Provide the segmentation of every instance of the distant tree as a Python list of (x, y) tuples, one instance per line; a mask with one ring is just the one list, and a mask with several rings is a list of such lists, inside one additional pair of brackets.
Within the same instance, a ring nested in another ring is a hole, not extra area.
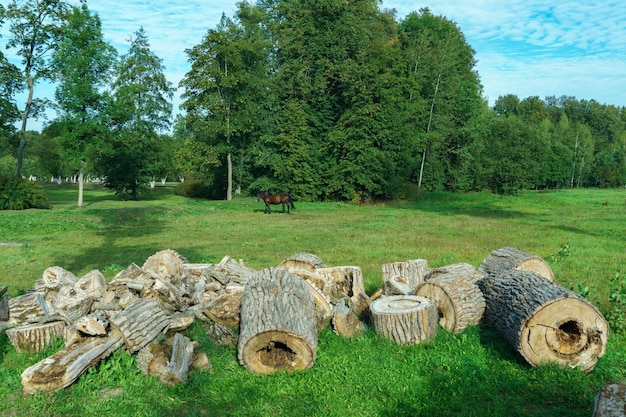
[(83, 165), (92, 161), (97, 149), (106, 136), (108, 131), (106, 122), (107, 108), (110, 104), (110, 97), (104, 89), (109, 85), (111, 71), (116, 59), (116, 50), (104, 41), (101, 29), (101, 22), (98, 15), (92, 15), (84, 2), (80, 7), (73, 7), (63, 28), (63, 36), (53, 55), (53, 61), (56, 69), (58, 84), (55, 95), (60, 116), (59, 122), (63, 129), (60, 133), (62, 144), (66, 151), (66, 157), (79, 173), (79, 189), (77, 207), (83, 207)]
[(151, 51), (147, 35), (142, 26), (135, 34), (135, 38), (131, 40), (129, 52), (122, 56), (115, 70), (115, 79), (112, 85), (114, 101), (111, 110), (112, 135), (108, 144), (108, 149), (99, 155), (97, 166), (105, 178), (105, 186), (113, 190), (122, 198), (138, 199), (139, 192), (146, 189), (147, 185), (158, 172), (157, 167), (154, 162), (159, 151), (158, 133), (168, 129), (171, 122), (173, 88), (164, 75), (162, 60)]
[(22, 119), (20, 131), (20, 141), (17, 153), (16, 177), (20, 177), (26, 140), (27, 123), (30, 116), (37, 116), (43, 107), (43, 103), (34, 99), (34, 87), (39, 80), (50, 79), (53, 75), (53, 70), (50, 59), (51, 52), (56, 49), (61, 36), (65, 15), (69, 5), (65, 2), (60, 0), (25, 0), (23, 1), (12, 1), (6, 7), (0, 8), (0, 20), (8, 22), (10, 37), (6, 44), (7, 48), (14, 50), (21, 60), (20, 75), (20, 81), (25, 84), (28, 91), (26, 102), (22, 114)]

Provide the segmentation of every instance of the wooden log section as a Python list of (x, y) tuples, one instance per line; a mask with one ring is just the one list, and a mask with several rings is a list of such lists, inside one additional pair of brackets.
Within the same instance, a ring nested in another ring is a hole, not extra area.
[(462, 263), (456, 263), (435, 268), (429, 271), (424, 281), (428, 282), (439, 279), (448, 280), (457, 277), (474, 282), (482, 278), (484, 274), (476, 269), (473, 265), (461, 262)]
[(128, 349), (132, 353), (138, 351), (157, 337), (167, 331), (170, 323), (166, 314), (159, 306), (156, 300), (148, 298), (141, 298), (128, 305), (126, 309), (119, 312), (110, 319), (110, 324), (120, 331)]
[(505, 247), (493, 251), (483, 262), (477, 270), (485, 274), (497, 273), (511, 269), (534, 272), (543, 277), (551, 281), (555, 280), (554, 274), (550, 266), (546, 263), (544, 259), (537, 255), (527, 253), (518, 249), (509, 247)]
[(399, 295), (380, 298), (371, 303), (370, 309), (373, 327), (377, 334), (394, 341), (400, 345), (418, 344), (432, 340), (437, 334), (439, 318), (436, 305), (432, 300), (419, 296), (403, 296)]
[(141, 269), (145, 271), (149, 271), (154, 273), (161, 278), (175, 283), (179, 282), (183, 272), (183, 264), (187, 263), (187, 259), (174, 250), (166, 249), (158, 252), (148, 258), (144, 263)]
[(364, 324), (352, 310), (349, 306), (349, 299), (342, 299), (335, 307), (335, 311), (332, 319), (333, 329), (337, 335), (347, 338), (351, 338), (359, 336), (364, 332), (365, 328)]
[(388, 263), (382, 265), (382, 275), (383, 283), (394, 277), (401, 277), (413, 291), (414, 290), (425, 281), (425, 277), (428, 271), (428, 265), (427, 260), (423, 259), (408, 260), (408, 261)]
[(367, 316), (369, 312), (370, 299), (365, 291), (363, 277), (361, 268), (357, 266), (335, 266), (337, 267), (321, 268), (316, 269), (316, 272), (324, 277), (327, 282), (331, 283), (331, 300), (334, 304), (345, 297), (349, 297), (353, 304), (357, 314)]
[(293, 371), (306, 369), (312, 366), (316, 358), (317, 338), (316, 324), (313, 300), (310, 291), (304, 281), (291, 273), (286, 269), (270, 268), (258, 272), (246, 287), (241, 302), (240, 332), (237, 349), (239, 362), (247, 369), (254, 372), (268, 374), (281, 370)]
[(626, 417), (626, 383), (614, 383), (603, 386), (598, 393), (595, 399), (594, 404), (592, 417)]
[(56, 337), (63, 337), (66, 324), (62, 321), (54, 321), (49, 323), (39, 324), (35, 324), (17, 327), (6, 330), (6, 334), (14, 348), (18, 353), (23, 351), (30, 352), (40, 352), (49, 347)]
[(325, 268), (326, 264), (316, 255), (309, 253), (297, 253), (283, 260), (278, 266), (278, 268), (283, 269), (289, 269), (291, 268), (302, 269), (310, 271), (314, 271), (318, 268)]
[(38, 391), (56, 391), (70, 385), (87, 369), (98, 364), (102, 359), (107, 357), (124, 343), (122, 335), (116, 331), (105, 337), (89, 337), (67, 347), (24, 370), (21, 376), (23, 389), (25, 394), (34, 394)]
[(451, 275), (449, 279), (444, 279), (445, 275), (440, 275), (438, 279), (430, 280), (420, 286), (416, 291), (416, 295), (422, 296), (432, 300), (436, 303), (439, 319), (439, 325), (452, 333), (460, 333), (469, 326), (478, 324), (483, 316), (486, 304), (482, 293), (478, 286), (472, 279), (472, 275)]
[(528, 363), (534, 366), (547, 362), (551, 362), (588, 372), (594, 368), (599, 358), (604, 355), (609, 334), (608, 323), (596, 307), (575, 293), (566, 289), (536, 273), (527, 271), (511, 270), (505, 273), (486, 275), (478, 284), (486, 300), (485, 319), (493, 323), (512, 346), (516, 348)]
[(59, 266), (53, 266), (45, 269), (42, 276), (45, 287), (49, 289), (56, 289), (62, 286), (67, 285), (72, 286), (78, 279), (74, 274), (70, 272)]
[(53, 308), (45, 299), (43, 292), (33, 292), (15, 297), (9, 299), (9, 316), (8, 325), (9, 327), (25, 325), (39, 320), (52, 315)]
[(160, 377), (160, 381), (164, 384), (169, 385), (174, 385), (186, 381), (189, 369), (193, 360), (194, 346), (191, 340), (187, 337), (179, 333), (176, 333), (173, 339), (172, 351), (170, 359)]

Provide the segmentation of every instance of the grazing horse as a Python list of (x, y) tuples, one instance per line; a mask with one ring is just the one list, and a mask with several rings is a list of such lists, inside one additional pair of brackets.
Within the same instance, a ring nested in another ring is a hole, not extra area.
[(257, 193), (257, 201), (263, 200), (265, 202), (265, 206), (264, 213), (271, 213), (270, 204), (282, 204), (282, 212), (285, 213), (285, 205), (287, 208), (287, 213), (290, 213), (290, 209), (296, 209), (292, 198), (288, 193), (271, 194), (267, 192)]

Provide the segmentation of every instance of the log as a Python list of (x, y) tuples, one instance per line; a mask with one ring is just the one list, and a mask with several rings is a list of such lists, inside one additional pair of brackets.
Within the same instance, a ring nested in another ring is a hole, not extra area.
[(425, 281), (428, 282), (439, 279), (449, 280), (457, 277), (474, 282), (482, 278), (484, 274), (476, 269), (473, 265), (466, 263), (456, 263), (454, 264), (447, 265), (430, 270), (426, 276)]
[(9, 327), (24, 325), (29, 323), (36, 322), (45, 317), (52, 315), (52, 306), (45, 300), (43, 292), (33, 292), (15, 297), (9, 299), (9, 318), (8, 322)]
[(483, 262), (477, 270), (485, 274), (497, 273), (511, 269), (534, 272), (551, 281), (555, 279), (553, 271), (543, 258), (537, 255), (527, 253), (518, 249), (509, 247), (505, 247), (493, 251)]
[(9, 303), (10, 297), (4, 294), (0, 300), (0, 322), (7, 322), (9, 319)]
[(412, 296), (392, 296), (380, 298), (371, 303), (370, 309), (373, 327), (376, 333), (401, 345), (417, 344), (431, 340), (437, 335), (439, 319), (436, 304), (432, 301), (423, 297), (414, 295)]
[(326, 264), (318, 256), (311, 253), (297, 253), (283, 260), (278, 266), (278, 268), (283, 269), (293, 269), (291, 268), (307, 270), (312, 272), (319, 268), (326, 268)]
[(47, 323), (29, 325), (12, 328), (5, 331), (12, 345), (18, 353), (23, 351), (30, 352), (41, 352), (52, 344), (55, 338), (59, 337), (63, 338), (65, 326), (64, 321), (55, 321)]
[(238, 336), (232, 329), (225, 325), (220, 323), (213, 322), (209, 324), (206, 334), (216, 345), (232, 345), (236, 344), (238, 340)]
[(469, 326), (478, 324), (483, 316), (486, 304), (482, 293), (480, 289), (473, 279), (474, 274), (464, 275), (455, 275), (453, 272), (447, 279), (445, 275), (439, 275), (437, 279), (430, 280), (423, 284), (417, 289), (415, 294), (421, 296), (431, 299), (436, 303), (439, 319), (439, 325), (443, 328), (455, 334), (462, 332)]
[(98, 270), (93, 270), (88, 273), (76, 281), (73, 286), (74, 290), (80, 290), (86, 293), (94, 301), (99, 299), (104, 296), (107, 289), (107, 283), (105, 278), (102, 273)]
[(547, 362), (551, 362), (588, 372), (594, 368), (599, 358), (604, 355), (609, 334), (608, 323), (596, 307), (577, 294), (534, 272), (514, 270), (497, 274), (490, 274), (477, 282), (486, 300), (485, 319), (493, 324), (528, 363), (534, 366)]
[(59, 266), (53, 266), (45, 269), (42, 276), (45, 287), (49, 289), (56, 289), (66, 285), (73, 286), (78, 279), (72, 272), (68, 271), (63, 268)]
[(109, 324), (106, 313), (102, 310), (95, 313), (84, 316), (77, 321), (76, 325), (76, 329), (86, 335), (93, 336), (101, 336), (106, 335)]
[(359, 336), (364, 332), (365, 328), (364, 324), (349, 306), (349, 299), (342, 299), (335, 307), (334, 313), (332, 320), (333, 330), (339, 335), (345, 338), (353, 338)]
[(119, 287), (123, 287), (131, 289), (137, 292), (142, 293), (150, 288), (154, 284), (155, 274), (145, 271), (132, 262), (128, 267), (118, 273), (110, 282), (109, 287), (115, 289)]
[(69, 320), (74, 323), (89, 312), (92, 306), (94, 299), (91, 294), (79, 288), (74, 288), (74, 286), (63, 286), (60, 289), (56, 297), (52, 303), (55, 312), (61, 314)]
[(319, 268), (315, 271), (324, 277), (331, 285), (331, 301), (335, 303), (345, 297), (349, 297), (358, 315), (368, 315), (370, 300), (369, 296), (365, 292), (363, 277), (361, 268), (357, 266), (337, 266), (328, 268)]
[(240, 309), (242, 296), (244, 292), (243, 290), (231, 293), (225, 293), (208, 303), (208, 305), (201, 311), (212, 321), (221, 323), (228, 326), (235, 327), (239, 325), (240, 319)]
[(128, 350), (133, 353), (138, 351), (161, 334), (165, 333), (169, 327), (169, 319), (166, 314), (158, 305), (157, 300), (146, 298), (141, 298), (130, 304), (126, 309), (119, 312), (114, 316), (110, 318), (110, 323), (123, 335), (123, 339)]
[(171, 356), (169, 361), (160, 377), (160, 381), (164, 384), (172, 386), (187, 380), (187, 375), (193, 360), (194, 346), (189, 338), (177, 332), (174, 337)]
[(316, 357), (317, 335), (313, 300), (310, 292), (303, 280), (289, 272), (288, 269), (270, 268), (258, 272), (250, 281), (246, 287), (241, 302), (240, 336), (238, 342), (238, 360), (245, 368), (253, 372), (268, 374), (281, 370), (293, 371), (306, 369), (312, 366)]
[(244, 265), (242, 261), (238, 262), (226, 255), (217, 265), (210, 265), (203, 270), (202, 274), (207, 278), (211, 278), (219, 282), (223, 285), (225, 285), (232, 281), (234, 283), (245, 285), (248, 281), (256, 272), (255, 270)]
[(402, 277), (398, 276), (392, 276), (383, 282), (382, 288), (382, 292), (381, 296), (402, 295), (415, 295), (415, 288), (412, 288)]
[(318, 333), (322, 331), (330, 322), (333, 316), (333, 308), (329, 299), (314, 283), (307, 279), (303, 280), (307, 285), (310, 291), (314, 304), (316, 324), (316, 328)]
[(608, 384), (602, 387), (595, 398), (592, 417), (626, 417), (626, 383), (615, 383), (613, 384)]
[(178, 283), (180, 280), (183, 273), (183, 265), (187, 263), (187, 259), (174, 250), (166, 249), (158, 252), (148, 258), (144, 263), (141, 269), (144, 271), (152, 272), (162, 279)]
[(387, 263), (382, 265), (382, 275), (383, 283), (394, 277), (399, 277), (403, 279), (412, 290), (415, 290), (418, 286), (424, 282), (428, 269), (428, 264), (426, 259), (416, 259), (415, 260), (411, 260), (400, 262)]
[(114, 351), (124, 344), (122, 335), (118, 332), (114, 332), (106, 337), (90, 337), (69, 346), (35, 364), (23, 371), (22, 376), (22, 384), (25, 394), (34, 394), (38, 391), (56, 391), (70, 385), (88, 368), (96, 365), (103, 359), (107, 357)]

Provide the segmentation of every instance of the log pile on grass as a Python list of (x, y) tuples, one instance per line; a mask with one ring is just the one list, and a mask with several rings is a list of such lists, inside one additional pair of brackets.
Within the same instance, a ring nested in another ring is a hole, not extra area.
[(175, 384), (186, 381), (189, 370), (197, 368), (212, 371), (208, 355), (197, 351), (195, 343), (181, 333), (198, 319), (207, 326), (207, 335), (215, 344), (236, 346), (239, 363), (252, 372), (271, 373), (281, 370), (305, 370), (315, 363), (318, 332), (331, 325), (336, 334), (348, 338), (358, 337), (369, 326), (378, 334), (401, 345), (415, 344), (432, 341), (440, 327), (452, 333), (459, 333), (485, 319), (491, 322), (533, 367), (546, 361), (590, 371), (604, 352), (608, 337), (608, 325), (598, 310), (585, 300), (556, 284), (551, 270), (541, 258), (513, 248), (502, 248), (491, 253), (478, 269), (465, 262), (430, 269), (424, 258), (383, 264), (381, 286), (371, 297), (366, 293), (361, 268), (357, 266), (328, 266), (315, 254), (299, 253), (282, 261), (277, 267), (255, 270), (227, 256), (216, 264), (194, 264), (173, 250), (163, 250), (148, 258), (141, 267), (133, 263), (119, 273), (108, 283), (97, 269), (80, 278), (58, 266), (47, 268), (29, 293), (13, 298), (4, 295), (6, 287), (0, 289), (0, 325), (17, 351), (42, 351), (57, 337), (65, 340), (65, 348), (23, 371), (22, 382), (25, 393), (58, 390), (71, 384), (86, 370), (121, 348), (136, 356), (138, 365), (144, 374), (158, 378), (163, 384)]

